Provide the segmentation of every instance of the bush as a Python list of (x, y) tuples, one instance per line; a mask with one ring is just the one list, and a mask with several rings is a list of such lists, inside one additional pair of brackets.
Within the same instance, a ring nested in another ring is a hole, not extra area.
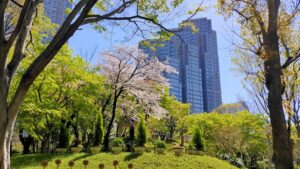
[(202, 151), (204, 147), (202, 141), (201, 137), (200, 130), (199, 128), (196, 128), (194, 132), (193, 139), (192, 139), (194, 146), (197, 150)]
[(188, 148), (189, 149), (194, 149), (194, 147), (193, 143), (189, 143)]
[(59, 141), (57, 149), (58, 148), (68, 148), (68, 147), (70, 143), (70, 135), (68, 130), (65, 125), (62, 125), (60, 129), (59, 137)]
[(156, 141), (155, 143), (155, 147), (158, 148), (166, 148), (166, 143), (163, 141)]
[(258, 169), (263, 169), (267, 167), (267, 163), (266, 165), (265, 161), (258, 161), (256, 162), (257, 164)]
[(155, 146), (151, 143), (147, 143), (146, 142), (145, 147), (153, 147)]
[(143, 117), (137, 127), (137, 146), (141, 146), (144, 147), (147, 141), (147, 131), (144, 121)]
[(101, 112), (99, 112), (97, 116), (96, 123), (95, 121), (94, 134), (94, 138), (93, 145), (96, 146), (100, 146), (98, 145), (102, 144), (104, 134), (103, 123), (103, 117)]
[(123, 147), (124, 146), (124, 142), (122, 138), (116, 138), (112, 140), (111, 145), (113, 147)]

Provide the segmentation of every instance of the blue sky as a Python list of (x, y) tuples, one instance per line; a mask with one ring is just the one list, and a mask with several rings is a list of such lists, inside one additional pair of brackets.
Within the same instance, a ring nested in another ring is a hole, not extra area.
[[(231, 55), (232, 55), (230, 51), (233, 47), (231, 42), (234, 35), (230, 32), (230, 28), (234, 24), (228, 21), (224, 21), (223, 16), (217, 15), (215, 10), (212, 6), (215, 1), (207, 0), (203, 2), (207, 7), (205, 11), (201, 12), (193, 18), (206, 17), (212, 20), (212, 24), (213, 28), (217, 33), (219, 58), (221, 78), (222, 98), (223, 103), (231, 103), (239, 101), (242, 99), (250, 101), (246, 99), (247, 95), (241, 84), (242, 78), (236, 73), (232, 70), (233, 66), (231, 62)], [(73, 54), (78, 54), (86, 58), (93, 56), (93, 61), (91, 62), (96, 62), (102, 50), (108, 49), (121, 44), (133, 45), (137, 45), (138, 41), (143, 39), (139, 37), (134, 38), (129, 41), (124, 41), (127, 32), (126, 30), (125, 31), (121, 30), (114, 26), (108, 26), (109, 30), (103, 33), (95, 32), (91, 26), (85, 26), (81, 28), (83, 29), (77, 31), (73, 37), (69, 40), (69, 44), (73, 49)], [(177, 24), (186, 16), (182, 16), (172, 20), (166, 23), (166, 26), (170, 28), (176, 27)], [(191, 0), (187, 0), (185, 5), (195, 5), (195, 1)], [(126, 27), (126, 28), (122, 27), (122, 29), (131, 29)]]

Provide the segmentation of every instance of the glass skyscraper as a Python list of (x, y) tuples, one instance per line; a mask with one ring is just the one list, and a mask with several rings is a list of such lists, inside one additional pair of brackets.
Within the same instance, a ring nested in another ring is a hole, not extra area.
[(71, 3), (67, 0), (44, 0), (44, 11), (45, 15), (49, 17), (53, 23), (55, 23), (61, 26), (65, 19), (67, 15), (66, 14), (66, 10), (67, 8), (71, 8)]
[[(138, 45), (142, 50), (150, 56), (156, 56), (160, 61), (164, 61), (166, 62), (177, 70), (178, 74), (166, 74), (165, 77), (169, 79), (170, 85), (170, 94), (175, 96), (180, 101), (191, 104), (191, 113), (210, 112), (222, 103), (221, 94), (219, 63), (216, 32), (212, 29), (211, 20), (204, 18), (190, 20), (192, 21), (198, 30), (198, 32), (194, 32), (188, 27), (177, 33), (179, 36), (173, 36), (169, 41), (163, 42), (158, 42), (164, 45), (161, 47), (157, 47), (155, 51), (146, 46)], [(153, 43), (156, 40), (147, 40)], [(179, 29), (172, 29), (175, 31)]]

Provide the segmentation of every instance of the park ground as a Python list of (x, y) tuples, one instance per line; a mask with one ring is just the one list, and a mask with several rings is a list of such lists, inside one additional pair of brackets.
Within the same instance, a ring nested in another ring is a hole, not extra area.
[(55, 160), (60, 159), (62, 162), (60, 166), (61, 169), (68, 169), (68, 163), (71, 159), (75, 162), (75, 166), (71, 169), (83, 169), (83, 160), (87, 160), (90, 162), (86, 169), (98, 169), (98, 165), (102, 162), (105, 166), (105, 168), (113, 168), (113, 161), (118, 159), (119, 163), (118, 169), (127, 169), (127, 166), (130, 162), (134, 165), (133, 169), (198, 169), (238, 169), (227, 162), (217, 159), (217, 158), (205, 156), (187, 155), (183, 155), (178, 157), (169, 152), (165, 154), (144, 153), (143, 155), (138, 155), (130, 153), (123, 153), (115, 155), (110, 153), (102, 153), (94, 155), (82, 153), (76, 154), (42, 154), (20, 155), (14, 156), (12, 159), (12, 169), (42, 169), (41, 162), (47, 160), (49, 165), (46, 169), (55, 169), (56, 167)]

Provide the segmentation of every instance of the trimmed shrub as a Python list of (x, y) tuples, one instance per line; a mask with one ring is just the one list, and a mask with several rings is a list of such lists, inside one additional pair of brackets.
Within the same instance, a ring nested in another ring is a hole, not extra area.
[(202, 151), (204, 148), (203, 143), (201, 137), (200, 129), (198, 128), (196, 128), (194, 132), (193, 138), (192, 141), (194, 145), (194, 146), (197, 150)]
[(136, 138), (137, 142), (137, 146), (141, 146), (144, 147), (147, 141), (147, 130), (145, 124), (143, 117), (137, 127), (137, 136)]
[(167, 147), (165, 142), (163, 141), (156, 141), (154, 144), (156, 148), (166, 148)]
[(94, 138), (93, 145), (96, 146), (100, 146), (98, 145), (102, 144), (103, 139), (104, 135), (103, 121), (103, 117), (101, 112), (99, 112), (96, 118), (96, 120), (94, 130)]
[(124, 142), (122, 138), (116, 138), (112, 140), (111, 145), (113, 147), (123, 147), (124, 146)]

